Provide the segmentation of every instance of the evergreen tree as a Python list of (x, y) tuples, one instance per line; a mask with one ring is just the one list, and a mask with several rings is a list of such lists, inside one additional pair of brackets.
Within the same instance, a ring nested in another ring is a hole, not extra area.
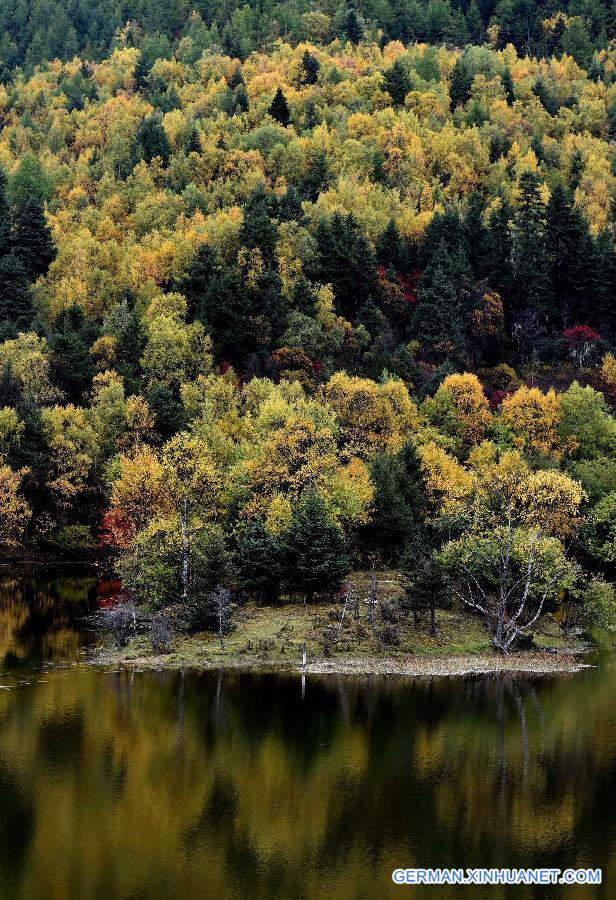
[(36, 198), (31, 198), (21, 206), (16, 208), (14, 216), (12, 242), (15, 254), (23, 265), (28, 281), (34, 281), (41, 275), (46, 273), (56, 254), (56, 248), (40, 202)]
[(442, 241), (429, 266), (424, 271), (418, 285), (416, 306), (412, 321), (412, 333), (422, 346), (425, 352), (439, 356), (454, 354), (460, 350), (462, 345), (462, 334), (459, 303), (457, 294), (454, 269), (452, 261)]
[(399, 230), (394, 220), (391, 218), (388, 224), (377, 241), (376, 249), (378, 262), (386, 268), (395, 272), (403, 272), (407, 270), (408, 256), (407, 249)]
[(243, 220), (239, 236), (241, 245), (250, 248), (256, 248), (260, 249), (265, 260), (272, 260), (274, 256), (278, 234), (277, 229), (270, 215), (271, 201), (261, 183), (250, 194), (243, 207)]
[(353, 44), (358, 44), (364, 39), (364, 29), (355, 9), (351, 8), (348, 12), (346, 17), (345, 30), (346, 36), (349, 42)]
[(274, 602), (280, 594), (281, 582), (284, 572), (284, 549), (279, 538), (267, 529), (263, 523), (257, 520), (243, 527), (238, 535), (236, 557), (237, 584), (240, 588), (257, 596), (262, 602)]
[(593, 308), (592, 287), (589, 277), (591, 260), (594, 250), (588, 228), (583, 217), (573, 204), (562, 186), (558, 185), (552, 193), (546, 209), (546, 237), (550, 261), (550, 275), (553, 294), (558, 305), (555, 311), (560, 323), (574, 324), (586, 318), (586, 313)]
[(294, 505), (292, 521), (283, 536), (286, 554), (286, 579), (292, 591), (300, 591), (304, 594), (306, 602), (310, 602), (316, 593), (325, 593), (330, 594), (338, 588), (341, 581), (350, 571), (350, 561), (343, 533), (331, 516), (323, 499), (315, 490), (309, 490)]
[(553, 94), (547, 86), (543, 78), (539, 76), (533, 85), (532, 89), (533, 93), (537, 96), (545, 110), (551, 115), (555, 115), (558, 111), (559, 105)]
[(549, 263), (546, 242), (546, 230), (545, 207), (540, 192), (541, 182), (536, 173), (528, 171), (522, 174), (519, 181), (519, 190), (520, 194), (514, 218), (512, 237), (512, 263), (514, 296), (513, 314), (528, 309), (545, 319), (553, 310), (553, 297), (549, 275)]
[(384, 453), (377, 455), (371, 466), (371, 476), (375, 490), (371, 520), (361, 531), (360, 539), (367, 551), (378, 550), (382, 561), (394, 564), (398, 562), (407, 543), (415, 538), (423, 527), (425, 500), (419, 457), (414, 446), (410, 442), (396, 455)]
[(314, 280), (323, 283), (329, 283), (333, 286), (338, 312), (353, 321), (358, 310), (374, 291), (376, 286), (376, 263), (370, 246), (351, 213), (345, 217), (336, 212), (328, 223), (325, 219), (317, 226), (316, 235), (319, 257)]
[(237, 66), (233, 73), (228, 80), (228, 85), (233, 91), (240, 86), (245, 86), (245, 81), (242, 73), (241, 66)]
[(469, 196), (468, 204), (464, 220), (464, 230), (467, 256), (475, 278), (481, 279), (485, 276), (487, 267), (488, 233), (483, 221), (484, 204), (483, 199), (478, 192), (474, 192)]
[(16, 255), (12, 253), (0, 258), (0, 340), (15, 336), (19, 331), (26, 331), (31, 324), (34, 313), (27, 277), (23, 265)]
[(247, 94), (243, 86), (240, 86), (235, 93), (235, 113), (239, 114), (247, 112), (249, 108), (249, 99)]
[(316, 304), (316, 296), (309, 281), (301, 274), (295, 281), (293, 285), (291, 297), (291, 304), (293, 308), (304, 314), (313, 318), (315, 317)]
[(491, 286), (500, 292), (503, 296), (507, 296), (512, 289), (513, 277), (511, 262), (512, 247), (511, 230), (512, 211), (506, 199), (501, 199), (500, 203), (493, 211), (490, 217), (486, 239), (486, 274)]
[(323, 150), (318, 150), (301, 182), (300, 187), (300, 193), (303, 198), (312, 202), (316, 202), (321, 192), (327, 188), (330, 174), (326, 155)]
[(509, 67), (505, 65), (501, 78), (506, 98), (507, 104), (510, 106), (514, 103), (515, 97), (513, 81)]
[(0, 259), (9, 253), (11, 249), (11, 219), (10, 208), (7, 196), (7, 180), (4, 172), (0, 167)]
[(411, 90), (412, 84), (411, 80), (405, 68), (399, 60), (396, 60), (391, 67), (384, 72), (384, 87), (391, 97), (394, 104), (398, 106), (403, 105), (407, 94)]
[(406, 546), (401, 566), (405, 582), (405, 592), (401, 602), (401, 607), (411, 613), (417, 626), (424, 611), (430, 611), (430, 634), (436, 637), (436, 611), (443, 603), (447, 595), (447, 583), (445, 575), (435, 556), (430, 545), (423, 533)]
[(289, 185), (285, 193), (278, 201), (278, 217), (281, 222), (295, 221), (299, 222), (303, 220), (304, 214), (300, 196), (294, 185)]
[(79, 403), (90, 391), (94, 374), (94, 368), (90, 348), (100, 331), (92, 320), (85, 317), (83, 309), (76, 304), (64, 310), (57, 316), (49, 337), (49, 345), (52, 352), (51, 365), (54, 383), (65, 393), (70, 402)]
[(451, 109), (455, 110), (457, 106), (466, 104), (470, 96), (473, 75), (462, 55), (457, 58), (452, 70), (449, 89)]
[(285, 96), (280, 87), (277, 90), (269, 109), (269, 113), (273, 119), (285, 127), (289, 125), (290, 121), (290, 114), (288, 104)]
[(221, 261), (218, 251), (207, 243), (203, 243), (199, 248), (196, 255), (189, 266), (185, 276), (178, 285), (178, 289), (186, 297), (188, 309), (187, 317), (190, 322), (196, 318), (201, 318), (203, 301), (212, 284), (214, 278), (221, 268)]
[(303, 73), (301, 79), (303, 84), (308, 85), (315, 85), (318, 79), (318, 75), (320, 68), (320, 64), (316, 57), (307, 50), (305, 50), (302, 59), (302, 71)]
[(614, 249), (614, 238), (611, 230), (606, 229), (597, 236), (595, 243), (595, 257), (597, 262), (598, 280), (596, 291), (598, 305), (597, 317), (602, 326), (608, 331), (612, 338), (616, 337), (616, 305), (613, 300), (616, 295), (616, 253)]
[(144, 119), (137, 133), (138, 157), (150, 163), (155, 157), (160, 157), (165, 167), (168, 163), (171, 151), (167, 137), (159, 115), (155, 114)]

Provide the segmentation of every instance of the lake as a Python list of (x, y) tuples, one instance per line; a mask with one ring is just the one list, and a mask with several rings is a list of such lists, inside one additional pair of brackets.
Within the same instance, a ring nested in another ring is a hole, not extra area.
[[(0, 573), (0, 898), (135, 900), (142, 898), (264, 898), (434, 898), (610, 898), (616, 895), (616, 838), (616, 668), (609, 649), (595, 654), (596, 668), (558, 679), (505, 676), (420, 680), (308, 676), (304, 686), (300, 675), (102, 672), (78, 664), (94, 637), (87, 618), (113, 591), (89, 575), (43, 574), (24, 569)], [(396, 887), (390, 877), (395, 867), (540, 866), (603, 867), (604, 884), (596, 887)]]

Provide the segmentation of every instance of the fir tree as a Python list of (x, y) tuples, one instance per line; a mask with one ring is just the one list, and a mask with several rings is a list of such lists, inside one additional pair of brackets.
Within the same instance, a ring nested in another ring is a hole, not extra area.
[(220, 271), (221, 263), (218, 251), (204, 242), (200, 247), (192, 261), (184, 277), (178, 285), (178, 289), (183, 293), (187, 300), (189, 321), (200, 317), (203, 301), (209, 289), (216, 274)]
[(318, 79), (318, 75), (320, 68), (320, 64), (316, 57), (307, 50), (305, 50), (302, 59), (302, 74), (301, 79), (303, 84), (308, 85), (315, 85)]
[(280, 594), (281, 582), (284, 572), (284, 549), (279, 538), (267, 529), (263, 523), (257, 520), (243, 527), (238, 535), (236, 557), (237, 584), (240, 588), (257, 596), (259, 600), (270, 602), (275, 601)]
[(473, 77), (472, 73), (463, 57), (459, 56), (454, 65), (451, 75), (449, 91), (450, 97), (451, 109), (454, 110), (460, 105), (464, 105), (469, 99)]
[(345, 217), (336, 212), (328, 223), (325, 219), (317, 226), (316, 235), (319, 252), (319, 262), (316, 269), (314, 280), (332, 285), (339, 313), (354, 320), (358, 310), (374, 291), (376, 286), (376, 264), (371, 248), (351, 214)]
[(20, 331), (26, 331), (30, 327), (34, 313), (27, 277), (23, 265), (17, 256), (12, 253), (0, 259), (0, 340), (15, 336)]
[(348, 41), (353, 44), (358, 44), (364, 39), (364, 30), (360, 20), (355, 10), (351, 8), (347, 13), (345, 25), (345, 32)]
[(245, 86), (245, 81), (241, 70), (241, 66), (237, 66), (236, 68), (228, 80), (228, 85), (233, 91), (240, 86)]
[(285, 193), (278, 201), (278, 217), (281, 222), (290, 221), (295, 221), (299, 222), (303, 220), (304, 214), (300, 196), (296, 189), (293, 185), (289, 185)]
[(427, 353), (439, 356), (454, 354), (461, 349), (462, 341), (459, 301), (458, 301), (453, 263), (442, 241), (430, 264), (423, 272), (417, 291), (417, 302), (412, 321), (412, 333)]
[(292, 590), (302, 592), (307, 602), (311, 601), (316, 593), (325, 593), (330, 594), (338, 588), (342, 579), (347, 575), (350, 569), (350, 561), (343, 533), (331, 516), (323, 499), (315, 490), (309, 490), (295, 504), (292, 520), (283, 537), (286, 552), (287, 568), (287, 580)]
[(511, 235), (511, 221), (513, 214), (509, 205), (505, 199), (501, 199), (500, 204), (495, 208), (490, 216), (486, 241), (486, 273), (491, 286), (498, 290), (504, 296), (508, 295), (512, 289), (513, 275), (511, 263), (512, 244)]
[(544, 318), (552, 312), (553, 298), (549, 275), (549, 263), (547, 254), (545, 208), (540, 191), (541, 183), (539, 177), (533, 172), (526, 172), (521, 175), (519, 182), (520, 194), (514, 218), (512, 237), (512, 262), (514, 297), (513, 314), (527, 308)]
[(4, 172), (0, 167), (0, 259), (11, 252), (11, 221), (10, 208), (7, 196), (7, 180)]
[(273, 119), (285, 127), (289, 125), (290, 121), (290, 114), (288, 104), (285, 96), (280, 87), (277, 90), (269, 109), (269, 113)]
[(160, 157), (165, 167), (168, 163), (171, 151), (168, 139), (161, 121), (159, 115), (153, 115), (144, 119), (137, 133), (137, 141), (139, 157), (147, 162), (151, 162), (156, 157)]
[(436, 611), (443, 603), (447, 595), (447, 583), (445, 575), (434, 554), (424, 534), (417, 536), (416, 540), (407, 545), (401, 565), (405, 583), (405, 592), (401, 602), (402, 608), (413, 614), (415, 625), (419, 624), (421, 614), (426, 611), (430, 611), (430, 634), (436, 637)]
[(483, 221), (484, 204), (483, 199), (478, 192), (473, 192), (469, 197), (464, 223), (464, 230), (466, 241), (466, 251), (474, 276), (479, 279), (485, 277), (487, 264), (487, 255), (488, 233)]
[(594, 250), (585, 220), (567, 196), (563, 187), (559, 184), (552, 193), (546, 209), (546, 237), (550, 263), (550, 275), (553, 294), (559, 306), (555, 311), (560, 323), (575, 323), (586, 318), (585, 313), (593, 307), (591, 292), (592, 288), (588, 278), (591, 260)]
[(403, 105), (406, 97), (412, 86), (411, 80), (405, 68), (399, 60), (396, 60), (391, 67), (384, 72), (384, 87), (391, 97), (394, 104), (398, 106)]
[(506, 65), (501, 76), (502, 84), (505, 91), (506, 100), (509, 107), (513, 104), (515, 97), (513, 81), (509, 67)]
[(300, 186), (300, 193), (303, 198), (315, 203), (321, 192), (327, 188), (330, 173), (327, 161), (327, 156), (323, 150), (319, 150), (316, 154), (310, 165), (308, 170), (302, 179)]
[(409, 443), (396, 455), (384, 453), (377, 455), (371, 466), (371, 476), (375, 489), (372, 514), (370, 524), (361, 529), (360, 538), (367, 551), (378, 550), (380, 557), (384, 562), (397, 563), (406, 544), (414, 538), (423, 526), (425, 501), (419, 456), (413, 445)]
[(262, 184), (258, 185), (249, 196), (243, 208), (243, 220), (240, 232), (240, 244), (245, 247), (260, 249), (265, 260), (273, 260), (278, 235), (277, 229), (270, 215), (270, 201)]
[(394, 220), (391, 218), (388, 224), (377, 241), (376, 249), (378, 262), (386, 268), (395, 272), (404, 272), (407, 267), (407, 249), (399, 230)]
[(13, 229), (12, 242), (15, 254), (22, 264), (29, 282), (33, 282), (41, 275), (46, 273), (56, 254), (56, 248), (40, 202), (34, 198), (30, 198), (26, 203), (15, 210)]

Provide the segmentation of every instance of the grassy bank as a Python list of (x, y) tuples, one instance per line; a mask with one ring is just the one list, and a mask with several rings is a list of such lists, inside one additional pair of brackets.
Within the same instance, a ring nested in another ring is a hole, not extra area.
[[(543, 617), (532, 648), (504, 657), (494, 651), (481, 620), (457, 609), (438, 611), (436, 638), (430, 635), (426, 617), (417, 626), (406, 616), (393, 621), (377, 609), (372, 624), (367, 604), (361, 603), (358, 621), (351, 609), (341, 622), (341, 606), (329, 603), (309, 605), (259, 606), (250, 603), (237, 612), (234, 631), (225, 636), (223, 649), (216, 635), (208, 632), (191, 636), (176, 635), (168, 653), (154, 654), (149, 634), (140, 634), (121, 650), (104, 645), (97, 648), (90, 660), (95, 664), (143, 669), (216, 668), (236, 668), (297, 670), (302, 668), (302, 644), (306, 644), (307, 658), (306, 672), (331, 672), (361, 674), (447, 675), (500, 671), (553, 672), (577, 670), (584, 665), (582, 655), (587, 646), (579, 637), (565, 636), (551, 616)], [(394, 573), (382, 583), (383, 600), (393, 600), (398, 590)]]

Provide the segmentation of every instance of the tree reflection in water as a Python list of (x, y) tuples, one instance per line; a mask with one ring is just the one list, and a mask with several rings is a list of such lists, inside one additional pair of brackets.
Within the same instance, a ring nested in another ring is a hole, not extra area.
[[(616, 732), (613, 726), (616, 671), (608, 655), (598, 667), (568, 678), (536, 679), (510, 676), (426, 681), (305, 677), (290, 675), (96, 672), (80, 667), (50, 672), (26, 686), (6, 675), (7, 690), (0, 691), (0, 893), (1, 897), (368, 898), (400, 896), (390, 876), (394, 866), (501, 865), (602, 866), (608, 886), (615, 877), (616, 820), (612, 801), (616, 769)], [(26, 659), (33, 645), (38, 652), (52, 636), (29, 643), (29, 621), (48, 622), (53, 636), (75, 627), (55, 614), (31, 611), (22, 585), (3, 583), (0, 596), (0, 632), (5, 659), (9, 644)], [(558, 897), (558, 889), (518, 887), (482, 890), (482, 897)], [(581, 897), (610, 897), (605, 887), (575, 891)], [(35, 588), (41, 610), (56, 590)], [(461, 895), (438, 888), (438, 900)], [(431, 887), (410, 894), (436, 898)]]

